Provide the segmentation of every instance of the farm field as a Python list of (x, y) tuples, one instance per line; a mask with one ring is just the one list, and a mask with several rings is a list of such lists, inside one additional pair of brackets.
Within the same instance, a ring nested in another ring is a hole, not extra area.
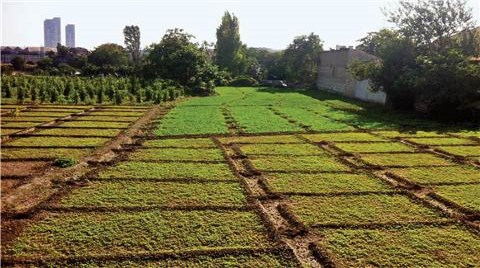
[[(480, 128), (471, 126), (450, 126), (389, 111), (377, 106), (346, 99), (325, 93), (300, 90), (219, 87), (215, 96), (182, 99), (165, 113), (158, 116), (144, 126), (147, 131), (119, 149), (114, 160), (92, 166), (90, 171), (71, 183), (59, 184), (60, 190), (33, 210), (31, 217), (13, 219), (6, 224), (21, 224), (22, 228), (2, 243), (2, 262), (8, 266), (149, 267), (396, 267), (480, 267), (480, 199)], [(103, 106), (39, 106), (34, 108), (23, 105), (18, 116), (2, 115), (2, 185), (14, 189), (12, 185), (26, 183), (32, 174), (49, 169), (56, 159), (68, 157), (82, 159), (105, 145), (130, 128), (150, 108)]]

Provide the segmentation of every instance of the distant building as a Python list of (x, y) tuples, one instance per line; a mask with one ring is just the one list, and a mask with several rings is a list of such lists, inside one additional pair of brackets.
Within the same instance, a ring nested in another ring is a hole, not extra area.
[(67, 24), (65, 28), (66, 46), (66, 47), (73, 48), (75, 47), (75, 25), (73, 24)]
[(32, 64), (37, 62), (45, 57), (50, 53), (56, 53), (56, 48), (42, 47), (23, 47), (5, 46), (1, 46), (1, 63), (6, 64), (10, 63), (13, 58), (18, 56), (23, 58), (26, 62)]
[(345, 96), (360, 99), (366, 101), (385, 104), (386, 96), (384, 92), (373, 92), (369, 90), (370, 86), (368, 80), (359, 81), (353, 78), (348, 69), (348, 65), (355, 60), (376, 60), (378, 58), (363, 51), (345, 47), (340, 45), (338, 50), (333, 50), (321, 52), (319, 58), (319, 65), (317, 81), (317, 87), (322, 90), (338, 93)]
[(58, 17), (56, 17), (52, 19), (46, 19), (44, 22), (44, 46), (47, 47), (53, 48), (57, 47), (57, 44), (61, 44), (61, 19)]

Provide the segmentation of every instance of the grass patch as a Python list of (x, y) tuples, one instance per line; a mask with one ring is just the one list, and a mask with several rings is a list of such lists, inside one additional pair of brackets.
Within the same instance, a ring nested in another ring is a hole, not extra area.
[(148, 140), (143, 143), (143, 147), (150, 147), (163, 148), (168, 147), (187, 148), (191, 147), (192, 148), (211, 148), (215, 147), (215, 145), (211, 139), (207, 138), (198, 138), (196, 139), (164, 139), (152, 140)]
[(382, 143), (339, 143), (335, 145), (345, 151), (355, 153), (372, 153), (393, 152), (413, 152), (415, 148), (413, 148), (401, 143), (392, 142), (390, 143), (380, 142)]
[(370, 164), (382, 166), (406, 166), (404, 167), (413, 166), (420, 166), (424, 165), (441, 166), (452, 165), (453, 163), (431, 154), (423, 153), (407, 154), (409, 153), (401, 153), (397, 154), (367, 154), (360, 156), (363, 160)]
[(368, 133), (348, 132), (344, 132), (346, 133), (335, 133), (313, 134), (304, 134), (303, 136), (308, 139), (314, 142), (328, 141), (331, 142), (341, 142), (346, 141), (350, 142), (359, 141), (366, 141), (370, 142), (377, 141), (387, 141), (386, 139), (375, 136)]
[(338, 229), (322, 230), (322, 234), (325, 238), (325, 244), (328, 251), (333, 254), (339, 266), (350, 267), (476, 267), (480, 261), (480, 239), (460, 225), (442, 227), (428, 226), (412, 228), (405, 227), (399, 228), (368, 230)]
[(8, 146), (23, 147), (33, 146), (40, 147), (66, 147), (64, 146), (73, 147), (84, 147), (82, 146), (91, 147), (96, 147), (101, 145), (105, 143), (110, 140), (107, 138), (92, 138), (84, 137), (86, 138), (63, 137), (23, 137), (25, 138), (20, 138), (7, 143)]
[(240, 146), (243, 153), (250, 154), (255, 154), (276, 155), (325, 155), (326, 152), (316, 146), (309, 144), (246, 144)]
[(93, 151), (90, 149), (78, 149), (52, 148), (45, 148), (47, 149), (37, 148), (33, 149), (29, 148), (2, 148), (1, 155), (1, 159), (41, 159), (46, 158), (51, 159), (71, 157), (77, 159), (78, 159), (91, 153)]
[(288, 192), (293, 193), (317, 193), (322, 194), (345, 193), (373, 191), (393, 191), (390, 187), (378, 179), (369, 176), (365, 174), (353, 174), (349, 173), (337, 174), (321, 173), (323, 174), (281, 173), (269, 173), (264, 176), (274, 191), (282, 193)]
[(71, 136), (69, 135), (84, 136), (86, 137), (91, 136), (114, 137), (122, 131), (118, 129), (96, 129), (74, 128), (47, 128), (37, 132), (33, 132), (32, 135), (36, 135), (59, 136)]
[(121, 163), (104, 171), (99, 174), (99, 178), (146, 178), (154, 180), (158, 180), (175, 178), (216, 180), (236, 180), (236, 179), (227, 165), (222, 163), (216, 164), (183, 163), (154, 163), (129, 161), (127, 162)]
[(85, 257), (97, 255), (118, 254), (133, 252), (140, 253), (179, 252), (184, 250), (207, 249), (221, 249), (235, 247), (245, 248), (266, 247), (269, 243), (265, 229), (256, 215), (251, 212), (227, 211), (220, 212), (210, 211), (151, 211), (149, 212), (121, 213), (84, 213), (80, 214), (68, 213), (46, 213), (45, 218), (26, 229), (16, 241), (4, 252), (8, 255), (19, 257), (51, 257), (80, 256)]
[(158, 148), (154, 149), (140, 149), (136, 151), (130, 155), (129, 159), (133, 161), (156, 160), (178, 160), (201, 161), (220, 161), (224, 160), (224, 156), (220, 150), (216, 148), (209, 149), (205, 148), (199, 149), (173, 148)]
[(315, 196), (290, 196), (292, 210), (306, 225), (319, 224), (355, 224), (378, 223), (397, 223), (419, 221), (438, 220), (443, 218), (436, 212), (412, 201), (407, 196), (399, 195), (393, 195), (371, 194), (373, 195), (349, 196), (331, 196), (325, 197)]
[(451, 183), (462, 182), (480, 182), (480, 171), (472, 167), (464, 166), (450, 166), (446, 167), (427, 167), (405, 168), (393, 168), (388, 170), (394, 174), (408, 179), (414, 182), (421, 184)]
[(112, 128), (129, 128), (127, 127), (131, 124), (130, 123), (124, 122), (111, 122), (95, 121), (97, 122), (89, 121), (68, 121), (61, 124), (60, 127), (71, 127), (80, 128), (84, 127), (91, 128), (105, 127)]
[(454, 145), (471, 144), (475, 144), (475, 142), (467, 139), (457, 138), (409, 138), (406, 140), (413, 142), (424, 145)]
[(480, 156), (480, 146), (436, 146), (435, 148), (439, 149), (451, 154), (462, 156)]
[(174, 206), (178, 205), (219, 206), (243, 206), (246, 204), (244, 195), (241, 188), (238, 183), (225, 183), (221, 182), (209, 183), (190, 183), (168, 182), (147, 182), (104, 181), (93, 183), (85, 187), (76, 189), (67, 197), (60, 201), (60, 205), (66, 207), (100, 206), (105, 207), (128, 206), (152, 206), (159, 205)]
[(228, 128), (225, 122), (225, 120), (220, 108), (215, 106), (197, 107), (182, 106), (173, 108), (160, 122), (159, 127), (155, 130), (155, 134), (159, 136), (168, 135), (202, 134), (215, 134), (228, 133)]
[(445, 198), (461, 206), (478, 211), (480, 211), (480, 184), (472, 184), (468, 185), (450, 185), (436, 186), (434, 189), (436, 193)]
[(247, 133), (277, 132), (305, 132), (302, 128), (275, 114), (267, 108), (262, 106), (233, 106), (228, 108), (229, 109), (233, 117), (242, 129)]
[(253, 144), (258, 143), (304, 143), (302, 140), (292, 135), (277, 135), (275, 136), (261, 136), (239, 137), (222, 137), (218, 139), (224, 144), (237, 143)]
[(313, 172), (318, 171), (348, 171), (350, 168), (340, 163), (333, 158), (328, 157), (316, 156), (299, 156), (294, 158), (287, 156), (275, 156), (261, 157), (257, 156), (250, 159), (254, 166), (258, 169), (264, 171), (274, 171), (278, 170), (285, 171), (306, 171), (308, 170)]

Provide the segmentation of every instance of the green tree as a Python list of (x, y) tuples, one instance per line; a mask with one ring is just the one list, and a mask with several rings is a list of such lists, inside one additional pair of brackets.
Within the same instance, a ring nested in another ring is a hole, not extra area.
[(370, 32), (364, 37), (359, 40), (360, 44), (355, 48), (376, 56), (380, 56), (380, 52), (381, 46), (388, 42), (391, 40), (395, 40), (400, 38), (400, 32), (390, 29), (382, 29), (376, 32)]
[(120, 90), (115, 90), (114, 97), (114, 104), (116, 105), (120, 105), (122, 103), (123, 99), (122, 95)]
[(124, 31), (123, 29), (124, 37), (124, 42), (126, 49), (130, 55), (130, 57), (134, 64), (138, 64), (140, 59), (140, 28), (137, 26), (134, 25), (130, 26), (125, 26)]
[(223, 17), (220, 25), (217, 29), (216, 34), (217, 40), (215, 48), (215, 59), (217, 64), (221, 69), (225, 69), (232, 73), (235, 76), (243, 74), (245, 71), (247, 66), (246, 47), (242, 43), (240, 39), (239, 26), (238, 18), (233, 14), (226, 11)]
[(30, 86), (30, 98), (32, 103), (34, 103), (37, 99), (37, 91), (33, 85), (31, 88)]
[(120, 70), (128, 65), (128, 55), (126, 51), (122, 46), (116, 44), (109, 43), (103, 44), (94, 49), (88, 57), (88, 62), (98, 67), (100, 72), (109, 74)]
[(15, 70), (19, 71), (24, 69), (25, 65), (25, 61), (23, 57), (18, 56), (14, 56), (16, 57), (12, 58), (11, 63), (13, 66), (14, 70)]

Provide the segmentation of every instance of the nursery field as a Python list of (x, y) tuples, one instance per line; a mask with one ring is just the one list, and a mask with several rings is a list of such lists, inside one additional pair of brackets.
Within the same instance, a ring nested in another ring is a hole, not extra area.
[[(151, 267), (480, 267), (480, 127), (467, 125), (452, 126), (386, 110), (376, 105), (362, 103), (319, 92), (262, 88), (217, 88), (218, 95), (184, 99), (146, 126), (150, 131), (117, 151), (118, 155), (113, 161), (95, 166), (75, 183), (63, 184), (60, 191), (24, 216), (10, 219), (7, 224), (22, 224), (2, 245), (2, 263), (8, 266)], [(17, 181), (63, 157), (81, 158), (107, 143), (145, 113), (148, 107), (8, 106), (1, 109), (8, 115), (11, 109), (20, 111), (17, 116), (2, 115), (2, 181)]]

